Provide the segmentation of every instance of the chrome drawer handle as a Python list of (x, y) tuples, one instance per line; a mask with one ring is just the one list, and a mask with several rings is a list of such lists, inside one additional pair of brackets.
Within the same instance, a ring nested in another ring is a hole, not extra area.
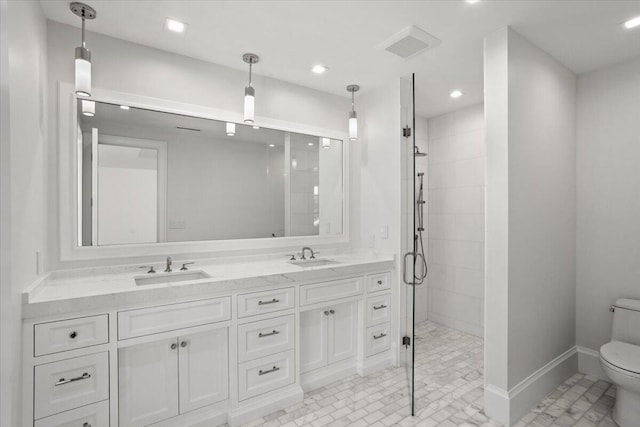
[(57, 382), (53, 385), (58, 386), (70, 383), (77, 381), (84, 380), (91, 378), (91, 374), (84, 372), (81, 376), (69, 379), (62, 378)]
[(267, 374), (281, 370), (280, 369), (280, 368), (276, 366), (273, 366), (273, 368), (269, 370), (264, 371), (262, 370), (259, 371), (259, 375), (261, 376)]
[(267, 301), (261, 301), (261, 299), (258, 303), (258, 305), (264, 305), (276, 303), (280, 302), (280, 300), (275, 298), (271, 299), (273, 300)]
[(384, 333), (381, 333), (381, 334), (377, 336), (375, 334), (373, 337), (374, 340), (380, 339), (385, 337), (388, 335)]
[(379, 305), (381, 306), (373, 306), (374, 311), (375, 310), (379, 310), (382, 309), (387, 308), (387, 305), (383, 304)]
[(280, 333), (279, 331), (275, 330), (271, 331), (273, 332), (265, 333), (259, 333), (258, 337), (261, 338), (276, 335)]

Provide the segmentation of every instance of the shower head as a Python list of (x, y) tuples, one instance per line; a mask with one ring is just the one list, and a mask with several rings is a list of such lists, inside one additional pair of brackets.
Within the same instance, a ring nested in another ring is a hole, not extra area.
[(417, 157), (423, 157), (427, 156), (427, 153), (420, 152), (418, 147), (416, 146), (414, 146), (414, 156)]

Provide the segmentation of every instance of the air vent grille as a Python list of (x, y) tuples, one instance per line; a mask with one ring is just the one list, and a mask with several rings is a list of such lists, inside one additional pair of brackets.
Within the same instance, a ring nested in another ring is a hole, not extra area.
[(383, 49), (404, 59), (412, 58), (420, 53), (441, 44), (441, 40), (421, 29), (415, 26), (411, 26), (404, 29), (383, 42), (377, 48)]

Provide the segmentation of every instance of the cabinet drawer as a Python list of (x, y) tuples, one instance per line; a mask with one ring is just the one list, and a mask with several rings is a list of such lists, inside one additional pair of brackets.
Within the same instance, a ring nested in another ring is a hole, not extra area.
[(109, 398), (109, 364), (108, 351), (95, 354), (84, 356), (36, 366), (34, 370), (34, 414), (37, 419), (78, 407), (105, 400)]
[(366, 276), (367, 286), (367, 292), (373, 292), (381, 290), (390, 289), (391, 285), (391, 274), (389, 272), (383, 273), (372, 275)]
[(390, 349), (390, 332), (389, 323), (385, 323), (377, 326), (371, 327), (367, 329), (366, 344), (366, 356), (368, 357), (384, 351)]
[(294, 348), (294, 315), (289, 315), (272, 319), (244, 324), (238, 326), (238, 358), (240, 362), (251, 360), (264, 356), (288, 350)]
[(354, 278), (321, 283), (306, 285), (300, 287), (300, 305), (309, 305), (361, 294), (363, 293), (363, 285), (362, 278), (358, 277)]
[(34, 427), (109, 427), (109, 401), (107, 400), (101, 402), (85, 406), (59, 414), (38, 420), (34, 423)]
[(294, 361), (295, 357), (294, 349), (286, 352), (240, 364), (238, 373), (239, 381), (239, 401), (248, 399), (294, 383), (295, 377)]
[(142, 309), (118, 312), (118, 336), (119, 340), (179, 329), (228, 320), (231, 318), (230, 297), (229, 297), (166, 305)]
[(391, 321), (390, 320), (391, 294), (386, 294), (367, 298), (366, 313), (367, 319), (367, 326), (372, 326)]
[(273, 312), (286, 309), (290, 309), (295, 307), (294, 294), (294, 288), (279, 289), (238, 295), (237, 301), (238, 309), (238, 318), (246, 317), (264, 313)]
[(34, 327), (34, 355), (39, 356), (74, 349), (107, 343), (109, 339), (108, 334), (108, 315), (101, 315), (70, 319), (66, 320), (37, 324)]

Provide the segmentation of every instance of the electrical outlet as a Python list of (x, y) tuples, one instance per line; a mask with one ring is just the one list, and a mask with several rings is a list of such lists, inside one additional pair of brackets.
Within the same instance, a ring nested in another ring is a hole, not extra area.
[(374, 248), (375, 246), (375, 235), (373, 234), (369, 236), (369, 248)]

